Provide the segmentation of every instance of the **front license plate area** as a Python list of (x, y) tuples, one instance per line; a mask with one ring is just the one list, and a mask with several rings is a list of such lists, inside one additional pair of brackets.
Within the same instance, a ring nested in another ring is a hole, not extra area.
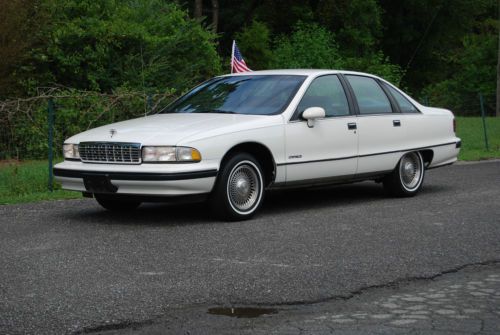
[(87, 175), (83, 177), (85, 187), (88, 192), (97, 193), (117, 193), (118, 187), (112, 184), (108, 175)]

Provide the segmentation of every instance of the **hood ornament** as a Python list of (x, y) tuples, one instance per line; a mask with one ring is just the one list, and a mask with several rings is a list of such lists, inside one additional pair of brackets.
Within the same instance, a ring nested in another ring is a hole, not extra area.
[(109, 130), (111, 138), (113, 138), (114, 135), (116, 135), (117, 131), (116, 129), (110, 129), (110, 132)]

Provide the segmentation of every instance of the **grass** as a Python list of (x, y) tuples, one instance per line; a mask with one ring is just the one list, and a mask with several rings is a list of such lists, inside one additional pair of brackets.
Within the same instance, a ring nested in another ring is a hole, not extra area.
[[(81, 193), (61, 190), (60, 185), (54, 184), (54, 192), (47, 191), (48, 170), (46, 161), (0, 161), (0, 204), (8, 204), (30, 202), (42, 200), (64, 199), (77, 198), (81, 197)], [(457, 135), (462, 139), (462, 147), (459, 158), (461, 160), (480, 160), (494, 158), (500, 158), (500, 118), (495, 118), (491, 117), (486, 120), (490, 151), (485, 150), (482, 122), (481, 118), (477, 117), (457, 117)]]
[(0, 204), (7, 204), (31, 202), (41, 200), (64, 199), (77, 198), (81, 197), (81, 193), (61, 190), (59, 185), (54, 183), (54, 192), (48, 192), (48, 166), (47, 161), (2, 161), (0, 164)]
[(500, 158), (500, 117), (488, 117), (486, 120), (486, 126), (489, 143), (489, 150), (486, 150), (485, 145), (482, 119), (479, 117), (457, 117), (457, 136), (461, 138), (462, 142), (462, 147), (459, 156), (459, 160), (471, 161), (472, 160), (479, 160), (495, 158)]

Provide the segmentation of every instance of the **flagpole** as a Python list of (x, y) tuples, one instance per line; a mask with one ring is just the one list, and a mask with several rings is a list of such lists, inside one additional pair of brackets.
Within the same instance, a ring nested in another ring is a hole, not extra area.
[(235, 44), (235, 40), (233, 40), (232, 46), (231, 61), (231, 75), (233, 72), (233, 68), (234, 52)]

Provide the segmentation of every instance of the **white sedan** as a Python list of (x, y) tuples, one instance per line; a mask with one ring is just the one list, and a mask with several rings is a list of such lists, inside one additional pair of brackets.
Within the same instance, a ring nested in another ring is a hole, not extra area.
[(389, 194), (397, 196), (413, 196), (421, 189), (425, 170), (450, 164), (456, 161), (461, 142), (456, 136), (454, 115), (448, 110), (423, 106), (389, 82), (370, 74), (328, 70), (273, 70), (220, 76), (204, 82), (156, 114), (100, 127), (76, 135), (66, 140), (63, 148), (65, 161), (54, 166), (54, 174), (64, 189), (80, 191), (86, 196), (95, 198), (100, 205), (109, 210), (130, 210), (147, 201), (162, 201), (170, 197), (199, 196), (208, 200), (214, 213), (223, 219), (238, 220), (251, 218), (261, 207), (266, 189), (296, 186), (307, 186), (368, 180), (381, 181)]

